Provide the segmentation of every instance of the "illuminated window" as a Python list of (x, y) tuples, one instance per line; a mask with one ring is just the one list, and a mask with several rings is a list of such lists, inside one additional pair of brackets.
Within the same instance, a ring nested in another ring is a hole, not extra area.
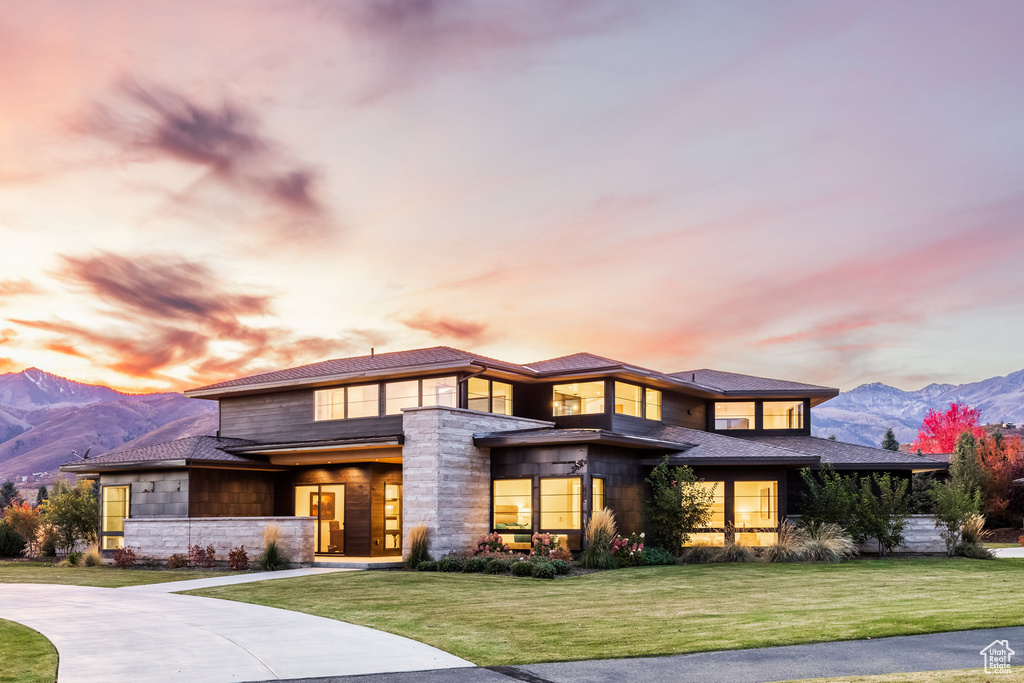
[(371, 384), (315, 391), (315, 421), (348, 419), (364, 417), (379, 417), (379, 385)]
[(662, 419), (661, 411), (662, 407), (662, 395), (661, 391), (648, 388), (645, 390), (646, 402), (645, 419), (659, 421)]
[(116, 549), (124, 547), (124, 519), (128, 517), (129, 495), (129, 486), (104, 486), (102, 490), (102, 509), (101, 524), (102, 550)]
[(702, 481), (695, 484), (701, 488), (712, 492), (714, 497), (710, 510), (711, 516), (708, 522), (705, 526), (708, 528), (725, 528), (725, 482), (708, 482)]
[(643, 389), (638, 386), (621, 382), (615, 382), (614, 387), (615, 391), (614, 412), (618, 414), (626, 415), (636, 417), (642, 417), (643, 397), (642, 399)]
[(385, 385), (385, 414), (390, 415), (400, 415), (404, 408), (419, 407), (419, 380), (412, 380), (410, 381), (390, 382)]
[(777, 543), (778, 537), (777, 532), (745, 532), (741, 533), (737, 532), (734, 540), (737, 545), (760, 547), (764, 547), (773, 545)]
[(734, 527), (738, 529), (745, 528), (772, 528), (778, 526), (778, 481), (736, 481), (734, 485)]
[(448, 377), (434, 378), (422, 380), (422, 406), (437, 406), (456, 407), (457, 403), (457, 378), (453, 376)]
[(512, 384), (476, 377), (469, 379), (467, 383), (468, 393), (468, 409), (504, 415), (512, 415)]
[(749, 430), (755, 428), (755, 402), (715, 402), (715, 430)]
[(804, 425), (803, 418), (803, 411), (804, 405), (803, 401), (793, 401), (771, 402), (765, 401), (763, 405), (763, 423), (764, 429), (802, 429)]
[(540, 527), (541, 531), (548, 530), (581, 529), (581, 478), (573, 478), (541, 478), (540, 483)]
[(436, 406), (457, 407), (457, 378), (453, 376), (446, 377), (392, 382), (385, 384), (385, 415), (400, 415), (403, 409), (422, 406)]
[(532, 529), (532, 479), (527, 479), (493, 480), (493, 500), (494, 530)]
[(588, 414), (601, 414), (605, 413), (604, 382), (599, 381), (557, 385), (553, 386), (553, 416), (561, 416)]
[(684, 544), (685, 546), (702, 545), (707, 545), (719, 547), (723, 547), (725, 543), (725, 532), (699, 532), (690, 534), (688, 542)]
[(592, 480), (592, 511), (596, 511), (600, 510), (606, 506), (605, 485), (605, 479), (594, 477)]

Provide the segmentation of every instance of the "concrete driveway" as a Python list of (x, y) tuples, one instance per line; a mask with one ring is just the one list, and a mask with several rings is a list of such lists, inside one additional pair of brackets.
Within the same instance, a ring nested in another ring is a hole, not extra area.
[(414, 671), (474, 666), (469, 662), (419, 642), (361, 626), (290, 611), (223, 600), (173, 594), (166, 591), (199, 587), (184, 582), (118, 589), (42, 584), (0, 584), (0, 618), (18, 622), (39, 631), (55, 645), (59, 654), (58, 683), (106, 683), (110, 681), (218, 683)]

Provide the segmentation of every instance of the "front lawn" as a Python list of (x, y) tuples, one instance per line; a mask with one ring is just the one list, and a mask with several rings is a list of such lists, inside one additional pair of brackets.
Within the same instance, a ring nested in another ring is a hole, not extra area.
[(0, 683), (53, 683), (56, 679), (58, 660), (57, 652), (49, 640), (34, 630), (16, 623), (0, 619)]
[(1024, 683), (1024, 667), (1013, 667), (1009, 673), (996, 675), (990, 674), (985, 674), (983, 668), (969, 669), (910, 673), (830, 678), (810, 679), (802, 679), (798, 681), (790, 681), (786, 683), (994, 683)]
[(41, 562), (0, 562), (0, 583), (37, 583), (75, 585), (115, 588), (124, 586), (148, 584), (232, 575), (239, 572), (189, 570), (119, 569), (108, 566), (100, 567), (59, 567)]
[(290, 609), (372, 627), (416, 639), (484, 666), (550, 661), (656, 655), (856, 639), (1024, 624), (1024, 602), (1019, 600), (1019, 582), (1024, 566), (1020, 560), (927, 559), (858, 560), (836, 565), (788, 564), (730, 564), (653, 567), (603, 572), (551, 581), (490, 575), (371, 571), (342, 573), (203, 589), (189, 593)]

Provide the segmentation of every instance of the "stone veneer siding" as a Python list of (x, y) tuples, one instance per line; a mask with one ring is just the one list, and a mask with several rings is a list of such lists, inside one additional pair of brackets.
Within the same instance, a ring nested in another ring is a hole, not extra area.
[(448, 552), (468, 549), (490, 530), (491, 473), (490, 449), (474, 446), (473, 433), (504, 431), (554, 426), (551, 422), (497, 415), (464, 409), (433, 406), (403, 410), (403, 554), (407, 554), (410, 528), (422, 522), (429, 528), (429, 552), (435, 557)]
[(125, 520), (125, 546), (134, 549), (138, 557), (143, 559), (164, 560), (177, 553), (187, 553), (189, 545), (214, 546), (217, 560), (227, 561), (230, 550), (244, 545), (251, 563), (263, 550), (263, 531), (268, 524), (276, 524), (280, 529), (279, 547), (292, 565), (314, 562), (315, 517), (220, 517), (215, 518), (130, 518)]
[[(895, 549), (894, 553), (922, 553), (926, 554), (937, 553), (946, 554), (946, 546), (944, 541), (935, 525), (935, 516), (926, 514), (916, 514), (909, 517), (903, 531), (905, 539), (904, 545)], [(861, 553), (878, 553), (878, 541), (872, 538), (858, 548)], [(801, 516), (795, 515), (788, 518), (791, 523), (797, 524)]]

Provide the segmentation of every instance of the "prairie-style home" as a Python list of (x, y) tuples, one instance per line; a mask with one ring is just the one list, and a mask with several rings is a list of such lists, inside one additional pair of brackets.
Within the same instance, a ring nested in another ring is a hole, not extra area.
[(672, 464), (689, 465), (714, 493), (713, 517), (696, 538), (713, 543), (769, 544), (798, 500), (801, 468), (889, 472), (899, 476), (948, 467), (927, 457), (837, 442), (810, 436), (810, 409), (838, 394), (834, 388), (704, 369), (665, 373), (585, 353), (520, 365), (443, 346), (334, 360), (227, 381), (185, 392), (192, 398), (219, 402), (218, 434), (117, 451), (61, 468), (101, 482), (101, 540), (104, 550), (129, 545), (154, 558), (183, 551), (184, 541), (216, 543), (220, 553), (248, 538), (247, 548), (266, 523), (277, 523), (296, 561), (398, 558), (411, 526), (426, 523), (433, 554), (469, 548), (483, 535), (496, 531), (514, 549), (529, 549), (532, 532), (555, 533), (576, 551), (592, 510), (612, 508), (623, 533), (644, 530), (645, 476), (667, 456)]

